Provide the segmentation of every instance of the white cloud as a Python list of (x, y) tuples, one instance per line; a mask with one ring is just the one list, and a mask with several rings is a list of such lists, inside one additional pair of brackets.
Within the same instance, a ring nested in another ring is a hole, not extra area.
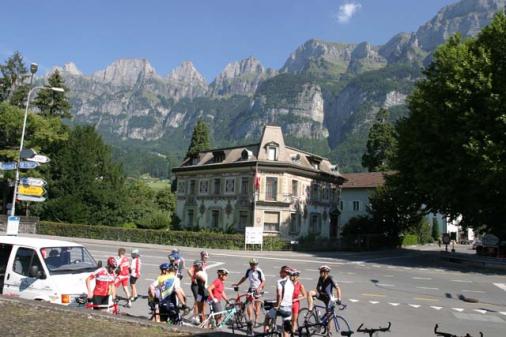
[(339, 7), (339, 10), (337, 15), (337, 19), (339, 23), (346, 23), (360, 10), (362, 6), (360, 3), (352, 2), (347, 2)]

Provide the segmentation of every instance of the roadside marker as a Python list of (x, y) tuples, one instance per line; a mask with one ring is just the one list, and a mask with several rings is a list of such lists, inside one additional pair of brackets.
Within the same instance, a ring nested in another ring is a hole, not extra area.
[(377, 304), (380, 302), (376, 301), (369, 301), (369, 303), (373, 304)]
[(454, 310), (459, 312), (463, 312), (465, 310), (461, 308), (451, 308)]
[(442, 308), (443, 307), (435, 306), (429, 306), (432, 308), (436, 310), (441, 310)]
[(400, 304), (398, 303), (391, 303), (390, 302), (388, 303), (393, 306), (397, 306)]
[(407, 304), (410, 306), (414, 308), (419, 308), (420, 306), (421, 305), (413, 304)]
[(482, 314), (486, 314), (487, 311), (482, 309), (475, 309), (473, 310)]

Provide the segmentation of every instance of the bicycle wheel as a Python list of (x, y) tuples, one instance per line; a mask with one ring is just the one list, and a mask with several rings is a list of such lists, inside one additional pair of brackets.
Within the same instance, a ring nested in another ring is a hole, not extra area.
[(241, 302), (235, 302), (235, 300), (230, 300), (230, 305), (231, 305), (235, 306), (236, 310), (234, 314), (234, 316), (230, 322), (231, 325), (235, 325), (235, 328), (240, 329), (244, 328), (246, 325), (246, 319), (245, 315), (244, 306)]
[(308, 308), (303, 308), (299, 310), (298, 322), (297, 323), (299, 328), (303, 333), (303, 335), (309, 335), (311, 336), (320, 331), (322, 327), (314, 326), (319, 323), (319, 319), (317, 313), (315, 309), (311, 312), (309, 312)]
[(329, 321), (327, 327), (327, 336), (340, 336), (342, 331), (343, 332), (347, 332), (351, 331), (351, 328), (349, 324), (344, 317), (338, 315), (334, 315)]

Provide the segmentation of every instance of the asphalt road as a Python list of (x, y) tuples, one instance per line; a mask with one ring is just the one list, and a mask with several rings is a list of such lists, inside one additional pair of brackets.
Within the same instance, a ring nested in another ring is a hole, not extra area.
[[(257, 257), (266, 276), (266, 299), (273, 298), (279, 268), (283, 265), (293, 266), (302, 272), (301, 279), (307, 290), (315, 288), (318, 276), (318, 267), (322, 264), (328, 264), (332, 269), (331, 273), (342, 289), (344, 301), (348, 306), (342, 313), (351, 324), (354, 330), (362, 323), (369, 327), (385, 326), (390, 321), (392, 325), (390, 336), (410, 336), (414, 337), (433, 336), (434, 325), (438, 323), (441, 330), (464, 336), (467, 332), (476, 337), (481, 330), (486, 337), (506, 336), (506, 279), (505, 274), (449, 266), (442, 263), (434, 252), (436, 247), (423, 248), (384, 251), (367, 253), (337, 252), (333, 253), (311, 254), (289, 252), (273, 252), (209, 250), (210, 258), (209, 279), (213, 280), (218, 266), (225, 266), (231, 273), (225, 285), (229, 297), (235, 296), (230, 284), (239, 280), (247, 268), (249, 257)], [(142, 276), (138, 286), (141, 295), (146, 295), (148, 286), (157, 277), (159, 264), (166, 261), (171, 247), (127, 243), (72, 239), (85, 245), (96, 259), (105, 260), (108, 256), (115, 255), (119, 247), (124, 246), (129, 252), (132, 247), (140, 248), (143, 265)], [(139, 299), (129, 308), (121, 308), (125, 312), (139, 316), (148, 316), (147, 300)], [(199, 249), (192, 248), (180, 248), (187, 263), (199, 257)], [(190, 299), (189, 281), (186, 276), (183, 280), (185, 292)], [(477, 304), (463, 301), (462, 297), (477, 300)], [(242, 290), (247, 289), (244, 283)], [(121, 289), (119, 295), (124, 295)]]

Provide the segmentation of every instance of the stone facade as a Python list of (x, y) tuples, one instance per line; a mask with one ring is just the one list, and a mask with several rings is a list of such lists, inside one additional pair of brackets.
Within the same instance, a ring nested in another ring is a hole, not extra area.
[(333, 165), (325, 158), (286, 146), (280, 126), (265, 126), (259, 143), (235, 147), (205, 151), (193, 158), (186, 158), (180, 167), (173, 170), (177, 179), (177, 201), (176, 212), (183, 225), (189, 227), (195, 226), (222, 229), (232, 228), (242, 232), (246, 226), (255, 226), (262, 227), (266, 235), (278, 235), (288, 238), (294, 238), (310, 235), (326, 237), (336, 237), (338, 232), (338, 210), (340, 187), (344, 180), (337, 170), (337, 166)]

